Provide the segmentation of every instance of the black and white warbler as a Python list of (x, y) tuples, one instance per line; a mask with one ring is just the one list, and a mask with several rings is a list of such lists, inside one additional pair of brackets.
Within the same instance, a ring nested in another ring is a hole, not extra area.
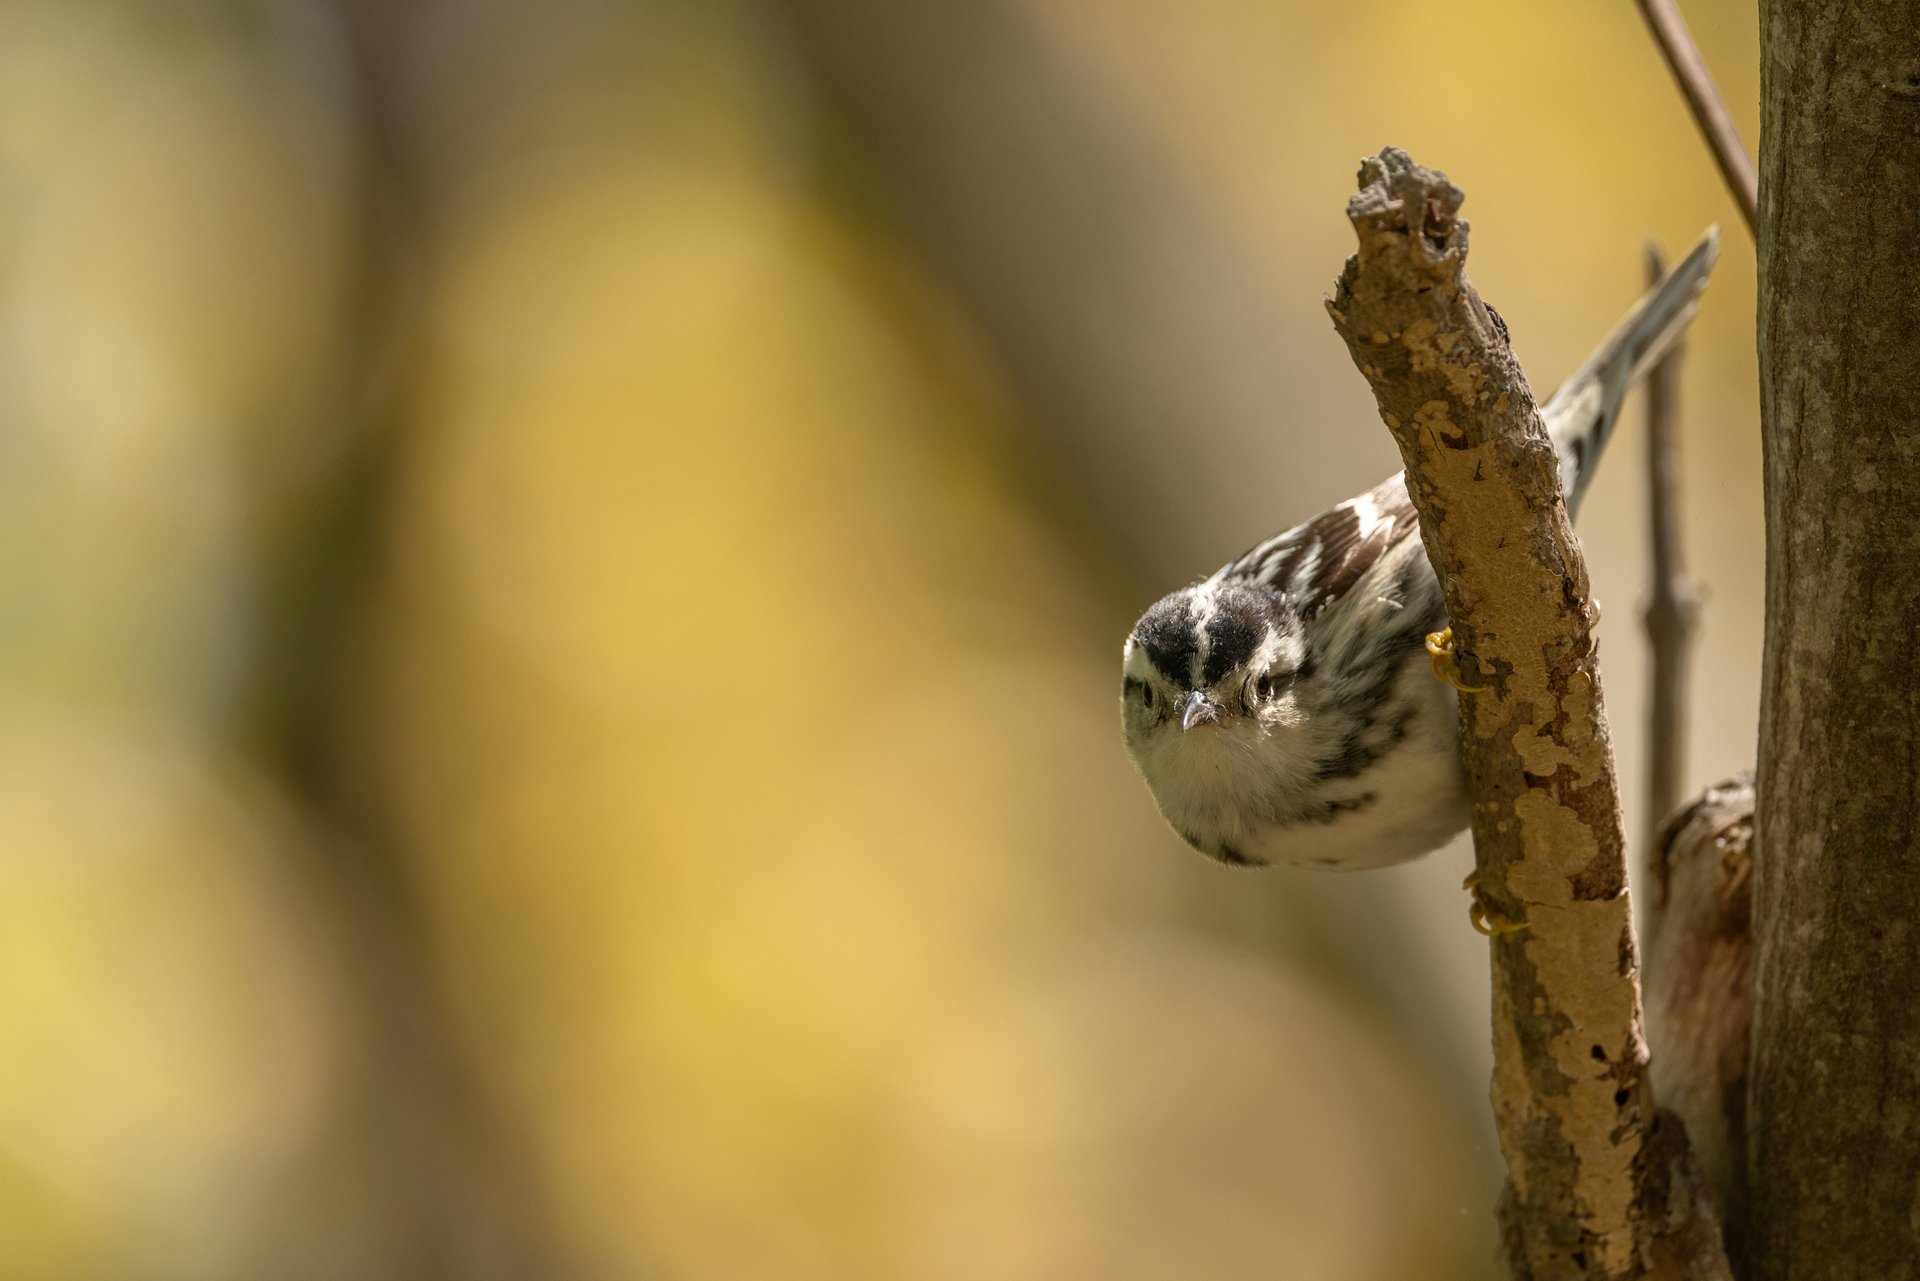
[[(1424, 639), (1448, 624), (1439, 584), (1425, 555), (1402, 475), (1397, 474), (1362, 494), (1261, 543), (1205, 579), (1160, 599), (1137, 622), (1124, 646), (1123, 719), (1127, 746), (1168, 823), (1192, 847), (1224, 863), (1358, 869), (1401, 863), (1436, 848), (1466, 828), (1468, 812), (1457, 742), (1456, 691), (1435, 679)], [(1711, 231), (1631, 311), (1540, 411), (1556, 449), (1569, 506), (1580, 499), (1630, 386), (1667, 350), (1689, 323), (1717, 253), (1717, 232)]]

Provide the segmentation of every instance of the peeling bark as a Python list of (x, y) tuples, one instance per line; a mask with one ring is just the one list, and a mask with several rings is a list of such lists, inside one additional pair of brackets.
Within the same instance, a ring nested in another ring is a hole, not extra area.
[(1655, 1090), (1663, 1105), (1685, 1121), (1700, 1167), (1713, 1187), (1730, 1256), (1740, 1262), (1745, 1240), (1746, 1097), (1751, 1011), (1751, 850), (1755, 797), (1751, 773), (1716, 785), (1675, 813), (1656, 835), (1648, 868), (1644, 993)]
[(1481, 896), (1490, 910), (1527, 928), (1493, 941), (1494, 1108), (1511, 1181), (1503, 1208), (1510, 1270), (1523, 1278), (1727, 1277), (1709, 1204), (1699, 1195), (1677, 1124), (1656, 1128), (1641, 1018), (1618, 792), (1601, 698), (1586, 570), (1563, 501), (1555, 455), (1502, 323), (1464, 278), (1468, 225), (1457, 216), (1461, 192), (1396, 149), (1366, 161), (1348, 212), (1360, 241), (1328, 308), (1402, 453), (1427, 552), (1443, 585), (1468, 684), (1488, 687), (1460, 699), (1463, 752), (1470, 781)]

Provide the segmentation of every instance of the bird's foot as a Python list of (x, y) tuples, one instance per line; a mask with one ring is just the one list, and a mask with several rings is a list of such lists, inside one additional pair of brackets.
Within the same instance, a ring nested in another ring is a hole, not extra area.
[(1470, 921), (1475, 931), (1489, 938), (1518, 934), (1530, 929), (1526, 922), (1514, 922), (1487, 904), (1478, 891), (1480, 876), (1477, 867), (1464, 878), (1462, 888), (1471, 892), (1473, 896), (1469, 911)]
[(1467, 685), (1462, 679), (1457, 655), (1453, 648), (1452, 630), (1450, 626), (1444, 630), (1428, 634), (1425, 639), (1425, 646), (1431, 658), (1433, 673), (1436, 679), (1462, 692), (1473, 693), (1484, 692), (1491, 687)]

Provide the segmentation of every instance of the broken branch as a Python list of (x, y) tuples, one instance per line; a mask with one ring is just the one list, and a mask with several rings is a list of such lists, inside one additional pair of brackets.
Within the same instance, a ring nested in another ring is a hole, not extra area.
[(1493, 911), (1527, 928), (1492, 940), (1496, 1125), (1511, 1177), (1503, 1211), (1510, 1272), (1529, 1279), (1727, 1278), (1710, 1207), (1687, 1176), (1684, 1141), (1656, 1130), (1641, 1016), (1618, 790), (1601, 700), (1586, 570), (1562, 497), (1556, 456), (1502, 324), (1465, 278), (1468, 224), (1457, 216), (1462, 192), (1391, 147), (1365, 162), (1347, 213), (1360, 242), (1327, 306), (1401, 451), (1426, 550), (1440, 580), (1472, 684), (1490, 687), (1460, 699), (1461, 736), (1482, 896)]

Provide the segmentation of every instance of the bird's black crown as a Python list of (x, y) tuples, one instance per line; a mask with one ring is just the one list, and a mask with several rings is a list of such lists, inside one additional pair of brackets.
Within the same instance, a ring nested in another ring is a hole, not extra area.
[(1200, 683), (1208, 686), (1250, 659), (1271, 630), (1286, 626), (1294, 613), (1283, 596), (1257, 585), (1231, 581), (1224, 583), (1206, 583), (1174, 592), (1150, 607), (1136, 625), (1133, 636), (1160, 674), (1179, 688), (1193, 688), (1194, 657), (1202, 656)]

